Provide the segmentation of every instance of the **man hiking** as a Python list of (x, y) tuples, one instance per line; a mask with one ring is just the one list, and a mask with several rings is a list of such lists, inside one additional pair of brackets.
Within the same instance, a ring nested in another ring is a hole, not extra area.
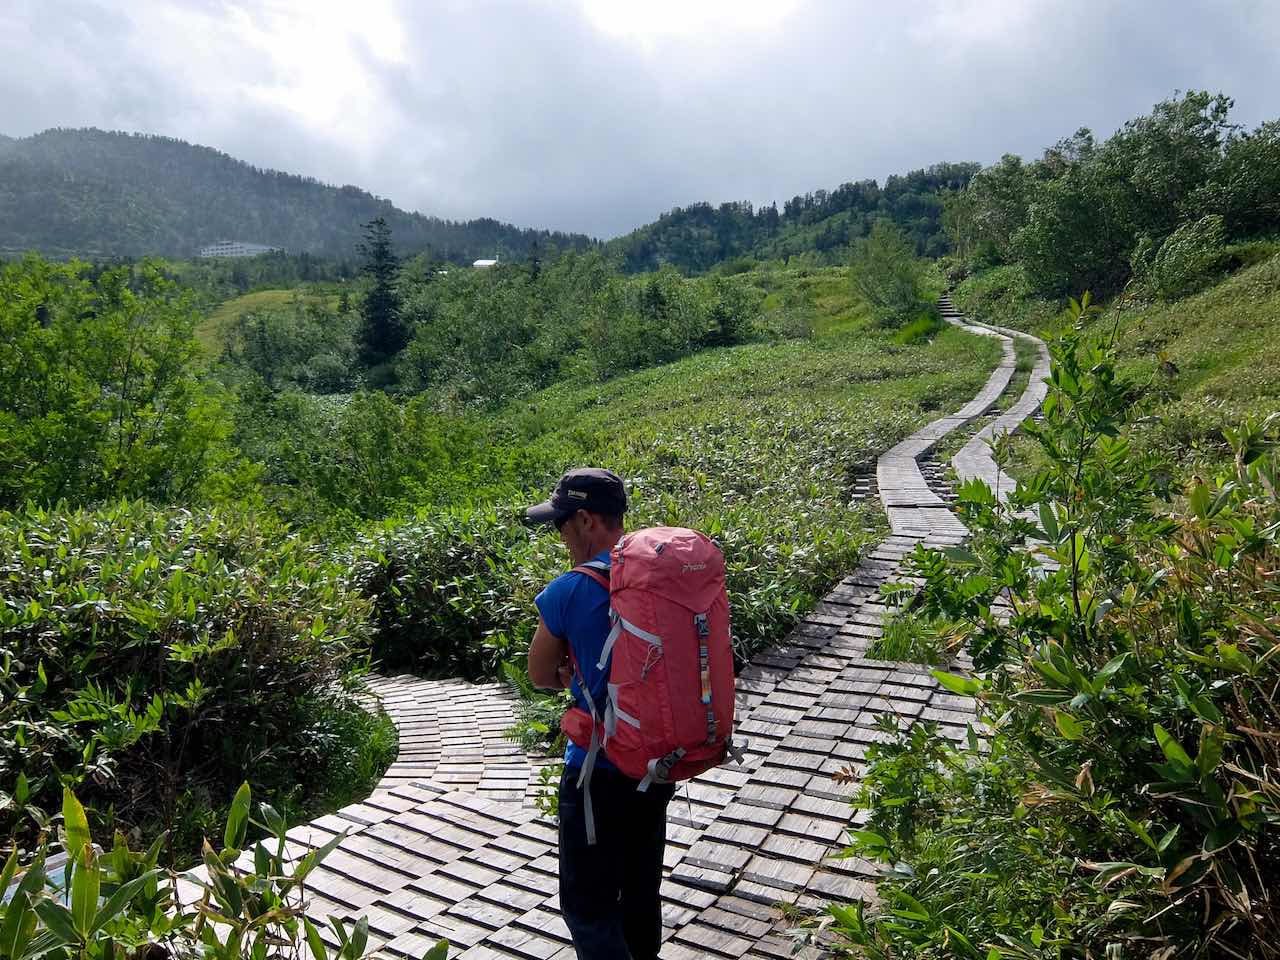
[[(674, 790), (673, 784), (655, 782), (640, 791), (640, 782), (620, 772), (602, 751), (596, 752), (586, 787), (590, 801), (579, 784), (589, 751), (569, 740), (559, 792), (559, 873), (561, 910), (580, 960), (656, 960), (661, 942), (662, 924), (659, 892), (666, 835), (666, 809)], [(606, 587), (610, 550), (623, 536), (623, 517), (628, 505), (622, 478), (605, 469), (577, 468), (562, 475), (549, 499), (525, 511), (529, 522), (555, 524), (575, 568), (588, 563), (597, 569), (594, 576), (575, 569), (556, 577), (535, 599), (540, 618), (528, 653), (528, 673), (532, 684), (544, 689), (571, 689), (576, 706), (587, 712), (607, 701), (610, 664), (599, 665), (610, 630), (610, 593)]]

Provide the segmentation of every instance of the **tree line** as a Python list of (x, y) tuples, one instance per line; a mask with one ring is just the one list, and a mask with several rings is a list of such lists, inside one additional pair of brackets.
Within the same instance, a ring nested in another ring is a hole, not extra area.
[(935, 257), (950, 250), (950, 241), (942, 226), (943, 198), (947, 192), (963, 189), (980, 166), (973, 163), (940, 163), (900, 176), (889, 176), (882, 187), (874, 179), (845, 183), (830, 191), (823, 189), (793, 197), (779, 209), (776, 203), (757, 207), (748, 202), (698, 203), (670, 211), (655, 221), (605, 245), (627, 272), (654, 270), (668, 264), (689, 273), (703, 272), (733, 258), (780, 259), (803, 254), (816, 254), (820, 262), (836, 263), (843, 260), (850, 244), (869, 235), (872, 226), (878, 219), (889, 219), (905, 231), (917, 255)]
[(1224, 94), (1193, 91), (1156, 104), (1151, 113), (1131, 120), (1112, 136), (1100, 142), (1086, 127), (1058, 142), (1032, 161), (1007, 153), (999, 162), (976, 173), (964, 189), (945, 193), (943, 223), (957, 257), (971, 270), (1000, 265), (1018, 265), (1034, 294), (1055, 299), (1087, 289), (1102, 297), (1120, 292), (1132, 279), (1153, 280), (1177, 295), (1214, 261), (1214, 252), (1231, 243), (1275, 235), (1280, 229), (1280, 121), (1268, 121), (1249, 131), (1229, 120), (1233, 101)]

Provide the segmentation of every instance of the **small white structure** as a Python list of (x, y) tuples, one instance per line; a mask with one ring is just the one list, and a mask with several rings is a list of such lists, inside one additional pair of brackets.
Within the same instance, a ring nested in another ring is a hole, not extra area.
[(492, 268), (498, 264), (498, 259), (478, 259), (473, 262), (473, 268), (480, 269)]
[(251, 257), (278, 250), (278, 247), (238, 241), (222, 240), (202, 247), (199, 253), (199, 257), (206, 258), (230, 258)]

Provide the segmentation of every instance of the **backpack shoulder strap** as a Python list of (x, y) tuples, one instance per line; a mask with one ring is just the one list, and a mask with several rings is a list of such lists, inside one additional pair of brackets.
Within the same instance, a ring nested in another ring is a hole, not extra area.
[[(585, 819), (588, 844), (595, 845), (597, 840), (590, 784), (598, 755), (603, 745), (600, 736), (601, 727), (608, 722), (607, 714), (602, 716), (595, 703), (575, 658), (572, 658), (581, 689), (588, 703), (592, 720), (592, 729), (590, 745), (576, 785), (583, 790)], [(571, 571), (588, 577), (595, 581), (607, 591), (610, 589), (610, 565), (602, 561), (593, 560), (575, 567)]]
[(571, 572), (579, 573), (588, 577), (595, 581), (605, 589), (609, 591), (610, 585), (609, 575), (610, 571), (609, 564), (602, 561), (593, 560), (573, 568)]

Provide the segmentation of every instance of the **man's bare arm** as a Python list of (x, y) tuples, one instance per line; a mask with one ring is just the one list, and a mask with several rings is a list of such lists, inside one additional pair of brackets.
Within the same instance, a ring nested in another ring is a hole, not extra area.
[(528, 675), (534, 686), (543, 689), (566, 689), (572, 674), (569, 665), (569, 653), (566, 641), (553, 635), (540, 617), (528, 654)]

